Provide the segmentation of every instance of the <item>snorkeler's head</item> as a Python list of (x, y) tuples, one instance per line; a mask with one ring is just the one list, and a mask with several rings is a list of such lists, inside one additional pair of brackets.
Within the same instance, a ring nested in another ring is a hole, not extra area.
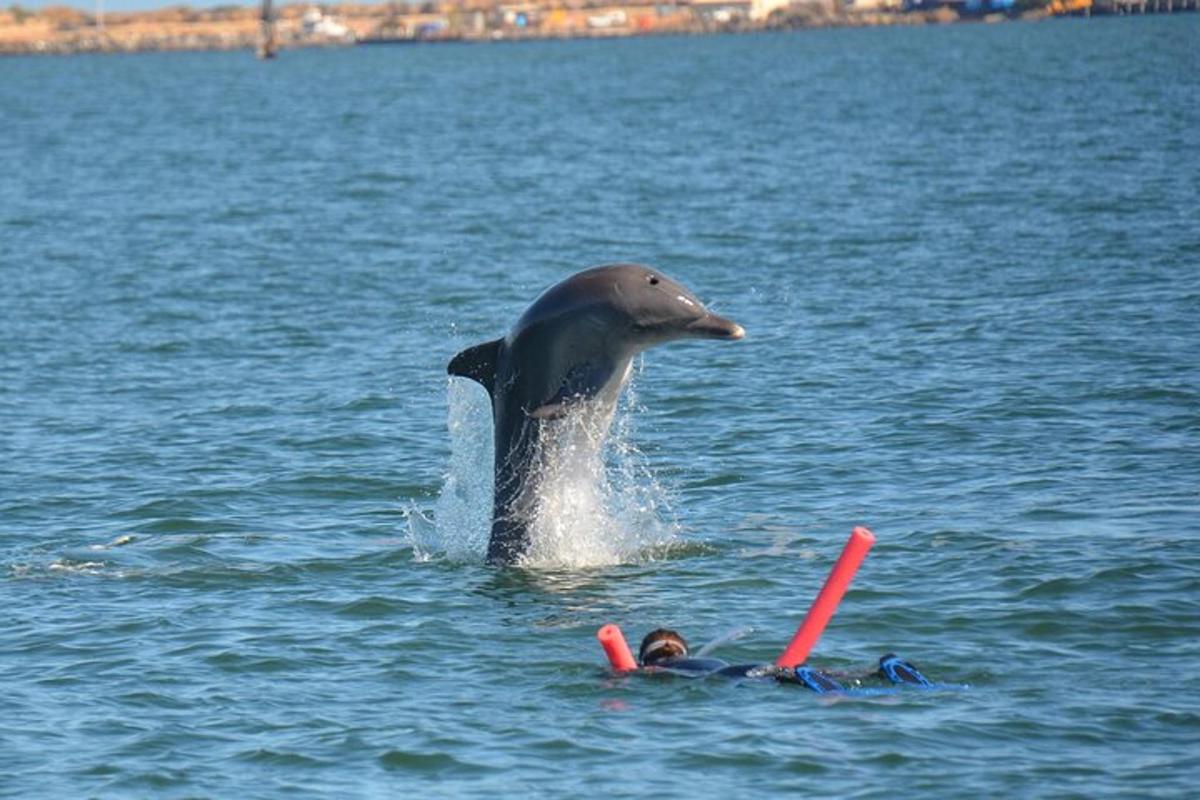
[(661, 628), (653, 631), (646, 635), (641, 644), (639, 652), (639, 660), (643, 666), (650, 666), (669, 658), (684, 657), (688, 655), (687, 643), (679, 633), (669, 629)]

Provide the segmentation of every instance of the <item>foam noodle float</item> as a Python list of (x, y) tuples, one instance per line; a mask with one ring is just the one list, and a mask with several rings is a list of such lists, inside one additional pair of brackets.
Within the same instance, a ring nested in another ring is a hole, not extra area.
[(866, 527), (854, 527), (847, 543), (802, 623), (784, 652), (776, 659), (775, 664), (780, 667), (792, 668), (803, 664), (833, 615), (859, 567), (875, 541), (875, 535)]
[[(803, 664), (836, 610), (858, 569), (876, 540), (874, 535), (869, 529), (860, 526), (853, 529), (848, 541), (804, 619), (787, 648), (775, 661), (775, 666), (791, 669)], [(619, 626), (609, 623), (600, 628), (597, 637), (614, 671), (625, 672), (636, 670), (638, 665)]]
[(597, 633), (597, 637), (606, 654), (613, 669), (619, 672), (631, 671), (637, 669), (638, 665), (620, 628), (612, 623), (602, 626)]

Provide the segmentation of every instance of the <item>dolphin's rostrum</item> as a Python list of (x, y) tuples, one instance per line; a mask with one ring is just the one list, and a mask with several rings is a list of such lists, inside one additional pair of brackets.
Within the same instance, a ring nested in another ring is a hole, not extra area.
[(493, 524), (487, 555), (489, 563), (512, 563), (522, 556), (529, 545), (527, 527), (537, 500), (538, 470), (533, 467), (547, 427), (577, 404), (586, 404), (606, 430), (635, 355), (646, 348), (677, 339), (691, 338), (736, 340), (745, 336), (742, 326), (708, 311), (690, 291), (653, 268), (635, 264), (613, 264), (587, 269), (549, 288), (525, 311), (507, 336), (471, 347), (454, 356), (448, 367), (449, 374), (478, 380), (491, 394), (495, 437), (495, 484)]

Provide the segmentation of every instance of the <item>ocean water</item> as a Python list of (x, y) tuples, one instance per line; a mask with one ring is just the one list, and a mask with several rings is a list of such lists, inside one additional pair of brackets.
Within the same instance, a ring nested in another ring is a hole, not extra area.
[[(1200, 773), (1200, 276), (1200, 16), (740, 36), (288, 52), (271, 64), (241, 52), (0, 60), (0, 797), (315, 797), (712, 794), (853, 797), (1186, 797)], [(502, 334), (540, 290), (583, 266), (619, 260), (653, 263), (748, 329), (745, 341), (680, 343), (649, 351), (639, 364), (601, 471), (564, 503), (562, 539), (523, 569), (485, 567), (489, 424), (480, 389), (444, 375), (458, 349)], [(829, 669), (863, 669), (891, 650), (965, 690), (832, 698), (777, 684), (612, 676), (593, 635), (614, 621), (633, 639), (666, 624), (699, 644), (742, 626), (754, 631), (716, 653), (731, 660), (771, 660), (788, 640), (854, 524), (870, 525), (879, 539), (810, 662)]]

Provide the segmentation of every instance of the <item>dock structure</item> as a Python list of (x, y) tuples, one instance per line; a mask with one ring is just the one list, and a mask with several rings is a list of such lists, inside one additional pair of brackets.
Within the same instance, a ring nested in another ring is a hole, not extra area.
[(259, 59), (273, 59), (277, 54), (277, 47), (275, 36), (274, 15), (273, 11), (272, 0), (261, 0), (260, 25), (257, 53)]
[(1097, 4), (1098, 8), (1104, 8), (1114, 14), (1120, 15), (1158, 13), (1173, 13), (1177, 11), (1194, 10), (1200, 10), (1200, 0), (1098, 0)]

